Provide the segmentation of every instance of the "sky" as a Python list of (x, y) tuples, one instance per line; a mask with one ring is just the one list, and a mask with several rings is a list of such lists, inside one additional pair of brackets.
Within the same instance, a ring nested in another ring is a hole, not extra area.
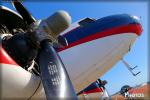
[[(132, 75), (127, 69), (124, 64), (120, 61), (110, 70), (101, 77), (99, 77), (103, 80), (107, 80), (109, 82), (106, 86), (107, 89), (110, 94), (112, 94), (120, 90), (123, 85), (127, 85), (134, 86), (148, 81), (148, 10), (148, 6), (147, 2), (102, 2), (98, 1), (90, 2), (57, 2), (59, 1), (53, 2), (48, 2), (44, 1), (46, 2), (24, 2), (25, 6), (36, 19), (42, 19), (46, 18), (55, 12), (59, 10), (65, 10), (70, 13), (70, 14), (72, 18), (72, 23), (83, 18), (88, 17), (98, 19), (107, 16), (117, 14), (121, 14), (125, 13), (138, 16), (141, 18), (141, 22), (143, 27), (143, 31), (142, 35), (138, 38), (132, 47), (131, 51), (123, 58), (132, 66), (138, 65), (138, 68), (133, 72), (136, 72), (141, 71), (141, 75), (140, 73), (137, 77), (132, 76)], [(3, 5), (8, 7), (11, 9), (15, 10), (9, 2), (2, 2)]]

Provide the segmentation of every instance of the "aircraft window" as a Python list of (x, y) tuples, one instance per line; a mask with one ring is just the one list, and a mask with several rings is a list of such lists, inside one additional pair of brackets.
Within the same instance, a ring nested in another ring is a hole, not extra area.
[(90, 23), (95, 22), (95, 19), (87, 18), (86, 18), (81, 21), (79, 23), (80, 26), (85, 26), (89, 24)]

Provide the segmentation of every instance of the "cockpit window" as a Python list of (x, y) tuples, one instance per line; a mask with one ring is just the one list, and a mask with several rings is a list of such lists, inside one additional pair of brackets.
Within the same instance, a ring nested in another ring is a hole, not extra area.
[(84, 19), (79, 22), (78, 22), (80, 26), (85, 26), (89, 24), (90, 23), (95, 22), (95, 19), (87, 18)]

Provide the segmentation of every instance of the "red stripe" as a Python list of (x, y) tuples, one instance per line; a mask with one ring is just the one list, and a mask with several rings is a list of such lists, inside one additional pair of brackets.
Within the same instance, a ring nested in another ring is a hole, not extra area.
[(19, 66), (6, 52), (2, 47), (0, 44), (0, 64), (10, 64)]
[(70, 44), (68, 44), (70, 45), (63, 48), (61, 48), (57, 51), (59, 52), (72, 47), (86, 42), (101, 38), (112, 35), (121, 34), (127, 33), (131, 32), (137, 34), (137, 35), (141, 35), (142, 29), (141, 25), (139, 24), (131, 24), (123, 26), (122, 26), (111, 28), (113, 29), (108, 29), (104, 31), (96, 33), (92, 35), (81, 39), (77, 41)]
[(96, 88), (88, 91), (84, 91), (83, 94), (88, 94), (93, 93), (102, 92), (104, 91), (100, 88)]

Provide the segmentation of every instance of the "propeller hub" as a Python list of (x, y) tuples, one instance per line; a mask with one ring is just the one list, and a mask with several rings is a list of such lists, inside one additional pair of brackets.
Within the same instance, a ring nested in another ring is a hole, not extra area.
[(68, 28), (71, 23), (71, 18), (69, 14), (65, 11), (59, 11), (55, 13), (51, 16), (50, 16), (46, 19), (39, 21), (35, 22), (31, 27), (32, 27), (33, 31), (35, 31), (35, 35), (37, 39), (37, 41), (42, 42), (40, 41), (46, 40), (48, 40), (46, 39), (53, 41), (51, 42), (56, 42), (57, 40), (57, 38), (61, 32), (62, 32), (66, 29)]

